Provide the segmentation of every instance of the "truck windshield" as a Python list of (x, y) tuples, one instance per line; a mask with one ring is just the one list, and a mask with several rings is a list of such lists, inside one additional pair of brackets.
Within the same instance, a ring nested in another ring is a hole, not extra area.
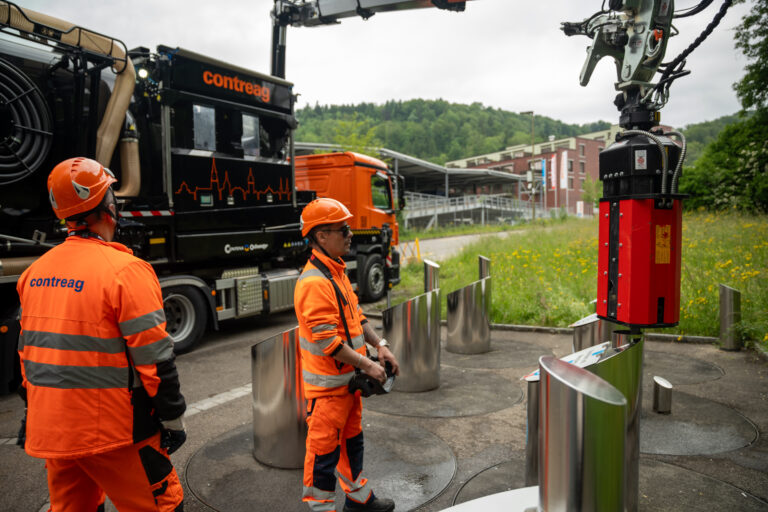
[(388, 210), (392, 209), (392, 199), (388, 179), (378, 174), (374, 174), (371, 178), (372, 201), (375, 208)]

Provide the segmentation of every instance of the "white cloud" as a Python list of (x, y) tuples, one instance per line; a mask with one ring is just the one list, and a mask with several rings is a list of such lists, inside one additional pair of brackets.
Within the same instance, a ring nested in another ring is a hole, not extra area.
[[(559, 29), (561, 21), (580, 21), (600, 8), (601, 1), (552, 0), (536, 2), (505, 0), (473, 0), (464, 13), (451, 13), (434, 9), (378, 14), (368, 20), (346, 19), (340, 25), (312, 28), (288, 28), (286, 77), (295, 84), (295, 92), (300, 93), (299, 105), (376, 102), (417, 98), (440, 99), (462, 103), (476, 102), (513, 111), (528, 110), (567, 122), (584, 123), (601, 119), (615, 122), (619, 115), (612, 103), (614, 97), (615, 67), (608, 57), (599, 63), (589, 85), (580, 87), (579, 76), (589, 41), (586, 37), (566, 37)], [(165, 45), (179, 46), (262, 72), (270, 72), (271, 0), (234, 0), (211, 2), (175, 0), (155, 1), (26, 0), (25, 6), (124, 40), (128, 47)], [(742, 77), (745, 60), (733, 47), (733, 29), (751, 6), (754, 0), (732, 8), (716, 31), (689, 57), (687, 67), (693, 73), (673, 84), (670, 102), (662, 112), (664, 123), (679, 126), (734, 113), (740, 107), (730, 84)], [(716, 2), (699, 15), (674, 22), (681, 34), (670, 40), (666, 60), (671, 60), (699, 35), (721, 4)], [(691, 0), (680, 8), (697, 3)]]

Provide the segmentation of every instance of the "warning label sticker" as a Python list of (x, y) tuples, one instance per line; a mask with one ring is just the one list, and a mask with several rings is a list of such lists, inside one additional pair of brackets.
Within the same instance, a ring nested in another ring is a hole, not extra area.
[(635, 160), (635, 170), (643, 170), (647, 169), (647, 150), (637, 150), (634, 152)]
[(655, 264), (669, 264), (671, 259), (671, 225), (656, 225), (655, 250)]

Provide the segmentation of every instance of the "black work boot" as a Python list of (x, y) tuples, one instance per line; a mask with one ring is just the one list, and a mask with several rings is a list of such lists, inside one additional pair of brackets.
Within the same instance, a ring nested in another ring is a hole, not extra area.
[(393, 500), (384, 498), (378, 498), (371, 492), (371, 496), (367, 502), (363, 504), (354, 501), (347, 498), (342, 512), (392, 512), (395, 508), (395, 504)]

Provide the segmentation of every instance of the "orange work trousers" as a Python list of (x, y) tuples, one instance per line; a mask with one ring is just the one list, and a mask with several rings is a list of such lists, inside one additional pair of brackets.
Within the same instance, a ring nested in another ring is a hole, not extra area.
[(348, 499), (358, 503), (366, 503), (372, 494), (366, 479), (361, 477), (363, 462), (363, 436), (361, 423), (362, 403), (359, 393), (311, 399), (308, 404), (308, 428), (304, 466), (303, 501), (308, 502), (313, 511), (335, 511), (334, 501), (336, 480), (337, 475), (340, 484)]
[(160, 432), (149, 438), (133, 445), (90, 456), (74, 459), (46, 459), (51, 508), (49, 512), (95, 512), (104, 501), (105, 493), (120, 512), (143, 512), (147, 511), (172, 512), (183, 510), (183, 490), (175, 470), (165, 450), (160, 447)]

